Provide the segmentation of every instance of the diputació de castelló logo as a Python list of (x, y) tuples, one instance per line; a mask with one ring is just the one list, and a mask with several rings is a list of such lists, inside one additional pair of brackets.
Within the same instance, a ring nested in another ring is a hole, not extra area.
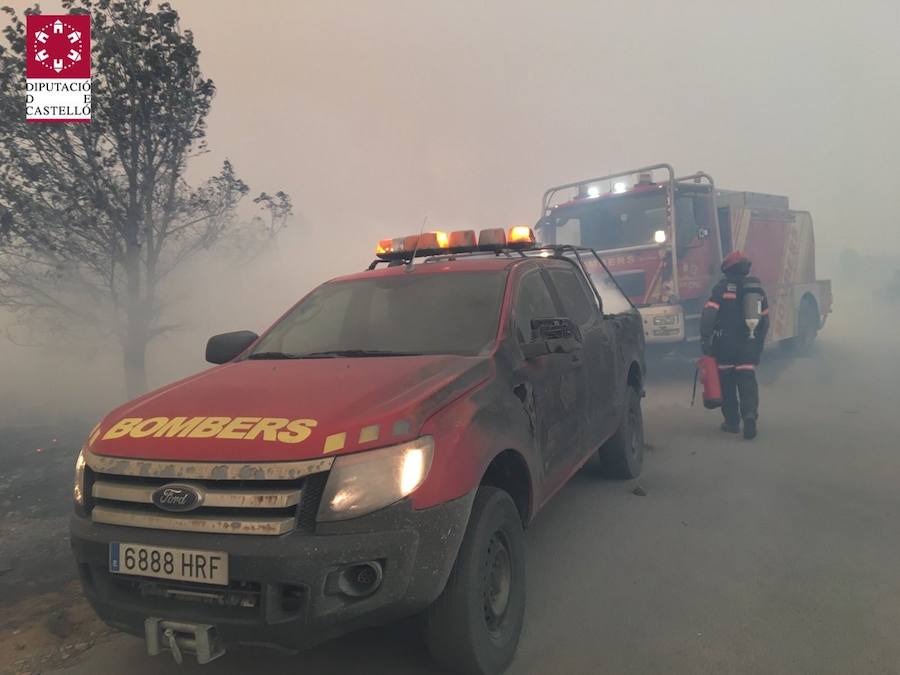
[(91, 118), (91, 75), (90, 16), (85, 14), (70, 14), (66, 15), (27, 15), (26, 27), (26, 122), (89, 122)]

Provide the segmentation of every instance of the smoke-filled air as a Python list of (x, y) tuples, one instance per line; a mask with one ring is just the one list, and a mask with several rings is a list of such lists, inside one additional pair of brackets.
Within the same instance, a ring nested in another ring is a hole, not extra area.
[(357, 673), (882, 673), (900, 663), (899, 541), (900, 266), (900, 192), (895, 175), (900, 142), (900, 6), (897, 2), (517, 1), (57, 0), (34, 5), (16, 0), (0, 13), (0, 609), (0, 672), (161, 674), (182, 660), (216, 674), (261, 669)]

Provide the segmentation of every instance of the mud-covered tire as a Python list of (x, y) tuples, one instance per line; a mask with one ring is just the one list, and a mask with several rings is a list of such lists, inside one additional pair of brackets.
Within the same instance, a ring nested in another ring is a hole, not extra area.
[(510, 495), (501, 489), (484, 486), (477, 491), (467, 529), (455, 563), (443, 593), (427, 611), (425, 626), (426, 642), (435, 661), (450, 673), (478, 675), (495, 675), (504, 671), (513, 659), (518, 643), (524, 619), (525, 601), (525, 572), (524, 539), (521, 517)]
[(608, 477), (622, 479), (631, 479), (636, 478), (641, 474), (645, 448), (643, 430), (643, 423), (641, 405), (641, 395), (637, 387), (630, 386), (627, 393), (626, 410), (619, 427), (614, 435), (600, 448), (598, 460), (601, 473)]

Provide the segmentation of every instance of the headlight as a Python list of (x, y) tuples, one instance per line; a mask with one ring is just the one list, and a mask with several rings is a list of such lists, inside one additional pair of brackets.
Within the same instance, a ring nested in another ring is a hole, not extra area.
[(433, 452), (433, 437), (424, 436), (413, 441), (395, 446), (338, 457), (333, 464), (324, 493), (318, 515), (318, 521), (336, 521), (365, 515), (396, 502), (410, 494), (422, 484), (430, 468)]
[(76, 460), (73, 493), (74, 501), (79, 506), (84, 506), (85, 497), (84, 492), (85, 484), (84, 479), (86, 462), (85, 464), (84, 449), (80, 450)]

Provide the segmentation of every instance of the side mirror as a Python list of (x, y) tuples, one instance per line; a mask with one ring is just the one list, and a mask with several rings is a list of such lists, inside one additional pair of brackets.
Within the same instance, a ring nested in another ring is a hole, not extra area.
[(210, 338), (207, 343), (205, 359), (209, 362), (215, 364), (222, 364), (231, 361), (248, 348), (259, 336), (251, 331), (236, 331), (217, 335)]
[(548, 354), (559, 353), (571, 353), (581, 348), (582, 338), (577, 326), (568, 318), (548, 318), (531, 320), (532, 334), (532, 341), (521, 347), (526, 359), (531, 359)]

